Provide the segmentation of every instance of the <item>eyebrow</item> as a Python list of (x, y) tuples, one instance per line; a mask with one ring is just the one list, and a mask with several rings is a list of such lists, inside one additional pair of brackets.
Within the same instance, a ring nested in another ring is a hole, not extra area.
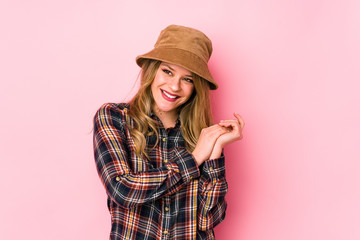
[[(166, 64), (162, 64), (167, 67), (171, 70), (176, 72), (177, 71), (168, 65)], [(193, 77), (193, 75), (184, 75), (188, 77)]]

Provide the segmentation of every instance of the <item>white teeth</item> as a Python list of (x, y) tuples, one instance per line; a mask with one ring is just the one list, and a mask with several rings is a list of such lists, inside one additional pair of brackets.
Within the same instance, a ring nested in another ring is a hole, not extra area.
[(176, 97), (177, 96), (172, 96), (167, 93), (166, 92), (162, 90), (163, 93), (168, 97), (172, 99), (175, 99)]

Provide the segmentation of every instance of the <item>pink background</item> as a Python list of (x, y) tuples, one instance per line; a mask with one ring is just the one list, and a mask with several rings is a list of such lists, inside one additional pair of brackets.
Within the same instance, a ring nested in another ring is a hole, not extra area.
[(360, 82), (360, 1), (356, 0), (298, 0), (170, 1), (104, 1), (96, 0), (28, 1), (6, 0), (0, 2), (0, 39), (1, 119), (0, 130), (1, 172), (0, 239), (50, 239), (55, 240), (108, 239), (110, 228), (110, 217), (106, 207), (106, 196), (96, 172), (92, 149), (92, 118), (96, 110), (105, 102), (120, 102), (130, 98), (136, 89), (135, 83), (139, 70), (134, 60), (136, 56), (151, 50), (161, 29), (172, 23), (190, 26), (204, 31), (213, 41), (214, 52), (209, 65), (220, 87), (212, 96), (215, 120), (231, 118), (233, 110), (239, 112), (245, 120), (244, 139), (226, 148), (228, 191), (227, 199), (229, 205), (225, 221), (215, 228), (217, 239), (233, 240), (319, 240), (360, 239), (359, 147), (360, 139), (359, 122)]

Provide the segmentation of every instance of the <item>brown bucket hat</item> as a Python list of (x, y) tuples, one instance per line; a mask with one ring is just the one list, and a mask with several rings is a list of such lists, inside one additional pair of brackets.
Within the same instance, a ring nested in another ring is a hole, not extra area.
[(180, 25), (170, 25), (162, 30), (154, 46), (154, 49), (147, 53), (136, 57), (136, 62), (141, 68), (144, 59), (151, 59), (163, 61), (181, 66), (205, 79), (209, 82), (210, 89), (214, 90), (218, 88), (218, 86), (211, 74), (208, 67), (208, 62), (212, 53), (212, 42), (205, 34), (198, 30)]

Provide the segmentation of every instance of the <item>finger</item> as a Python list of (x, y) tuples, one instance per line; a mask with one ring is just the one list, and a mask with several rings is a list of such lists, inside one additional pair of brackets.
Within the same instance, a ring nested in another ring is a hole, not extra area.
[(245, 123), (240, 115), (241, 114), (234, 113), (234, 115), (238, 120), (240, 124), (241, 128), (243, 128), (245, 124)]
[(214, 125), (205, 129), (203, 129), (202, 134), (205, 138), (209, 138), (215, 140), (221, 135), (229, 131), (228, 129), (217, 124), (215, 125)]
[(217, 128), (214, 132), (215, 135), (219, 135), (217, 137), (225, 133), (230, 132), (230, 131), (227, 127), (221, 126), (219, 124), (219, 128)]
[(240, 127), (239, 123), (235, 123), (223, 122), (224, 123), (219, 123), (219, 126), (220, 124), (223, 128), (224, 127), (228, 129), (229, 128), (233, 128)]
[(223, 129), (225, 127), (218, 125), (220, 124), (217, 124), (213, 125), (211, 127), (207, 128), (208, 133), (209, 132), (216, 131), (220, 129)]
[(240, 135), (241, 137), (242, 133), (242, 129), (240, 123), (236, 120), (225, 120), (218, 124), (220, 125), (228, 128), (232, 130), (231, 131), (232, 133), (236, 133)]
[(244, 124), (245, 126), (245, 123), (241, 116), (239, 115), (241, 114), (234, 113), (234, 115), (238, 120), (243, 128)]
[(228, 127), (230, 126), (234, 128), (236, 128), (240, 127), (240, 123), (236, 120), (224, 120), (220, 122), (219, 125)]
[(228, 120), (221, 120), (220, 123), (229, 122), (235, 123), (239, 123), (239, 121), (237, 120), (232, 119)]
[(215, 124), (211, 126), (206, 129), (209, 129), (209, 131), (214, 130), (220, 127), (222, 127), (217, 124)]

